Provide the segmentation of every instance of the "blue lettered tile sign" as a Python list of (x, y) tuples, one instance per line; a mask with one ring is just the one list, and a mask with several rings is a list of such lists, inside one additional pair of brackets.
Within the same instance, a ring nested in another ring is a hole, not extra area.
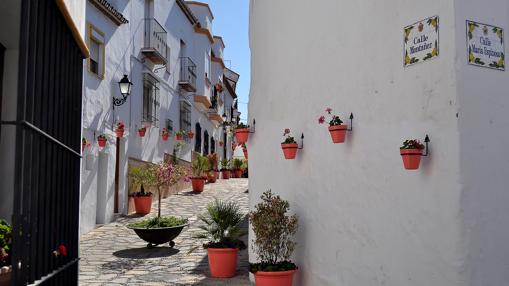
[(484, 67), (505, 71), (504, 40), (504, 36), (503, 29), (498, 27), (475, 22), (467, 20), (466, 23), (468, 60), (468, 64)]
[(438, 56), (439, 52), (439, 16), (434, 16), (415, 23), (404, 28), (404, 67), (409, 66), (421, 62), (427, 61)]

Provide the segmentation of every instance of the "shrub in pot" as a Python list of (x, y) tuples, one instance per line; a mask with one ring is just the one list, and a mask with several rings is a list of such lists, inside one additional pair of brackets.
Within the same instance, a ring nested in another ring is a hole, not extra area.
[(192, 183), (192, 188), (194, 192), (203, 192), (204, 188), (205, 181), (208, 177), (204, 176), (204, 172), (209, 168), (209, 163), (207, 157), (199, 155), (193, 160), (192, 165), (192, 169), (193, 175), (191, 179)]
[(150, 213), (152, 204), (152, 193), (145, 191), (144, 185), (151, 185), (153, 180), (153, 175), (148, 168), (131, 167), (129, 171), (129, 176), (133, 185), (136, 187), (134, 188), (140, 187), (140, 191), (132, 193), (130, 196), (133, 197), (136, 213), (145, 215)]
[(194, 137), (194, 132), (190, 131), (188, 131), (187, 135), (189, 139), (193, 139)]
[(422, 155), (422, 150), (424, 149), (424, 145), (417, 140), (413, 139), (414, 140), (405, 140), (400, 148), (400, 154), (402, 157), (405, 169), (410, 170), (415, 170), (419, 168), (420, 163)]
[(207, 249), (209, 266), (212, 277), (221, 278), (229, 278), (235, 275), (237, 264), (238, 251), (246, 248), (245, 243), (238, 238), (248, 233), (240, 227), (244, 216), (235, 202), (225, 202), (217, 200), (215, 202), (208, 205), (206, 213), (199, 215), (199, 219), (204, 223), (198, 227), (204, 231), (195, 237), (199, 238), (210, 240), (202, 246)]
[[(345, 124), (341, 124), (344, 122), (338, 117), (340, 116), (334, 115), (332, 113), (332, 108), (328, 108), (325, 110), (327, 113), (331, 118), (329, 122), (329, 126), (328, 129), (330, 133), (333, 143), (342, 143), (345, 141), (346, 133), (348, 126)], [(325, 121), (325, 116), (321, 116), (318, 120), (319, 124), (323, 124)]]
[(172, 247), (175, 245), (172, 239), (176, 238), (187, 224), (187, 219), (183, 218), (178, 218), (173, 216), (161, 217), (161, 201), (162, 189), (174, 185), (183, 180), (187, 180), (187, 175), (184, 167), (165, 162), (162, 162), (158, 164), (148, 167), (149, 174), (144, 183), (157, 188), (158, 198), (158, 210), (157, 217), (138, 221), (127, 225), (128, 228), (133, 229), (140, 238), (148, 242), (147, 247), (151, 248), (157, 245), (167, 243)]
[(116, 137), (123, 137), (125, 129), (125, 125), (122, 121), (118, 121), (115, 125), (115, 129)]
[(186, 133), (187, 132), (180, 130), (182, 131), (178, 131), (175, 135), (175, 139), (178, 141), (180, 141), (184, 140), (184, 136)]
[(249, 213), (249, 219), (255, 235), (253, 242), (253, 250), (259, 258), (260, 262), (250, 264), (249, 270), (255, 275), (256, 286), (291, 286), (294, 274), (297, 270), (297, 266), (289, 260), (296, 244), (292, 239), (296, 232), (298, 227), (298, 220), (296, 215), (288, 215), (289, 207), (289, 203), (273, 193), (270, 190), (263, 193), (261, 197), (261, 202), (256, 205), (254, 210)]
[(226, 159), (228, 158), (223, 158), (221, 161), (221, 168), (222, 178), (227, 180), (228, 179), (229, 179), (231, 174), (230, 169), (230, 160)]
[(209, 162), (209, 166), (208, 179), (209, 182), (214, 183), (219, 176), (218, 165), (218, 156), (216, 153), (212, 153), (206, 156)]
[(12, 266), (11, 268), (12, 244), (12, 226), (4, 220), (0, 218), (0, 286), (4, 286), (11, 285), (11, 272)]
[(161, 136), (163, 141), (167, 141), (169, 137), (169, 130), (166, 128), (162, 128), (161, 132)]
[(232, 161), (232, 167), (234, 174), (234, 178), (241, 178), (242, 176), (243, 171), (242, 170), (243, 164), (243, 160), (238, 158), (234, 158)]
[(249, 133), (249, 126), (241, 122), (241, 123), (238, 124), (235, 129), (235, 135), (237, 143), (242, 144), (242, 143), (246, 143), (248, 141)]
[(284, 134), (282, 135), (286, 138), (285, 139), (281, 144), (281, 145), (285, 159), (293, 159), (296, 157), (296, 153), (298, 149), (298, 145), (293, 136), (290, 136), (290, 128), (289, 130), (288, 128), (284, 130)]
[(99, 147), (105, 147), (107, 142), (107, 138), (104, 134), (100, 134), (97, 138), (98, 143)]

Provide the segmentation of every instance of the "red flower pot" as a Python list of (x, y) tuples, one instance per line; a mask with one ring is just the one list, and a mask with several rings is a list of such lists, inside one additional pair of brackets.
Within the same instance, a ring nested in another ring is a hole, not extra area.
[(107, 140), (105, 139), (98, 139), (98, 143), (99, 147), (103, 147), (102, 148), (106, 146)]
[(167, 141), (169, 137), (169, 134), (165, 133), (161, 135), (163, 141)]
[(347, 128), (347, 125), (333, 125), (335, 126), (330, 126), (328, 127), (333, 143), (343, 143), (345, 140)]
[(151, 210), (152, 202), (152, 196), (135, 196), (134, 199), (135, 209), (137, 214), (149, 214)]
[(84, 151), (86, 147), (86, 143), (82, 143), (82, 153)]
[(211, 276), (217, 278), (230, 278), (235, 276), (236, 269), (237, 265), (238, 249), (234, 248), (208, 248), (208, 259)]
[(194, 133), (190, 132), (188, 134), (188, 138), (191, 139), (195, 138), (194, 137)]
[(400, 154), (401, 154), (405, 169), (410, 170), (415, 170), (419, 168), (420, 163), (422, 155), (422, 150), (418, 149), (400, 149)]
[(222, 170), (221, 172), (222, 174), (222, 178), (226, 180), (229, 179), (230, 179), (230, 175), (231, 175), (229, 170)]
[(289, 271), (283, 271), (271, 272), (257, 271), (255, 274), (255, 280), (256, 286), (291, 286), (293, 282), (293, 276), (296, 270), (291, 270)]
[(204, 186), (206, 178), (200, 177), (193, 177), (192, 179), (191, 177), (192, 184), (192, 188), (194, 192), (203, 192), (204, 188)]
[(241, 170), (236, 170), (234, 171), (235, 173), (235, 178), (241, 178), (243, 173), (243, 171)]
[(124, 129), (118, 129), (114, 132), (116, 133), (116, 137), (121, 137), (119, 138), (123, 137), (124, 133)]
[(215, 183), (216, 181), (216, 177), (214, 172), (209, 172), (207, 175), (207, 181), (210, 183)]
[(282, 149), (284, 154), (285, 159), (294, 159), (296, 155), (296, 153), (298, 149), (298, 144), (294, 143), (290, 144), (281, 144)]
[(240, 144), (246, 143), (248, 141), (249, 133), (249, 129), (247, 128), (243, 128), (241, 129), (236, 129), (235, 131), (235, 135), (237, 143)]
[(139, 128), (138, 133), (140, 137), (144, 137), (146, 133), (146, 129), (140, 129)]
[(181, 134), (176, 134), (176, 140), (180, 141), (183, 140), (183, 135)]

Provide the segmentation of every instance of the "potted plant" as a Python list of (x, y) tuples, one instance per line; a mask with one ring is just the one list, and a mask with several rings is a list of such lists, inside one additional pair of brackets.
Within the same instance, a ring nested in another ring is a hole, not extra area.
[(204, 188), (205, 180), (208, 178), (204, 176), (204, 171), (206, 171), (209, 167), (208, 161), (207, 157), (199, 155), (193, 160), (192, 165), (192, 171), (193, 175), (191, 179), (192, 183), (192, 188), (194, 192), (203, 192)]
[(218, 165), (218, 157), (216, 153), (212, 153), (208, 155), (207, 156), (208, 162), (209, 162), (208, 166), (207, 179), (209, 183), (214, 183), (219, 176)]
[(184, 134), (185, 136), (186, 132), (181, 130), (177, 132), (176, 131), (175, 137), (176, 135), (176, 140), (178, 141), (182, 141), (184, 138)]
[(127, 225), (128, 228), (133, 229), (140, 238), (148, 242), (147, 247), (151, 248), (155, 246), (169, 242), (170, 248), (176, 244), (172, 240), (176, 238), (187, 224), (187, 219), (183, 218), (178, 218), (173, 216), (161, 217), (161, 198), (162, 188), (174, 185), (186, 178), (186, 174), (185, 170), (182, 166), (170, 164), (172, 163), (161, 162), (148, 168), (150, 175), (149, 179), (144, 182), (150, 185), (157, 188), (158, 196), (158, 212), (157, 217), (138, 221)]
[(235, 135), (237, 143), (242, 144), (247, 142), (248, 141), (249, 133), (249, 126), (248, 126), (241, 122), (242, 123), (239, 123), (235, 129)]
[(222, 178), (227, 180), (228, 179), (229, 179), (231, 174), (230, 169), (230, 160), (226, 159), (228, 158), (223, 158), (221, 161), (221, 168)]
[(246, 144), (242, 144), (242, 148), (243, 152), (245, 158), (248, 159), (248, 153)]
[(232, 161), (232, 167), (234, 174), (233, 178), (241, 178), (243, 171), (242, 173), (243, 160), (238, 158), (234, 158)]
[(270, 190), (263, 193), (261, 197), (261, 202), (256, 205), (254, 210), (249, 213), (249, 218), (255, 237), (253, 240), (253, 250), (257, 255), (260, 261), (259, 263), (251, 263), (249, 269), (255, 276), (255, 281), (257, 286), (291, 286), (294, 274), (297, 270), (297, 266), (289, 260), (296, 244), (292, 239), (296, 232), (298, 227), (298, 220), (296, 215), (288, 215), (289, 203), (273, 193)]
[(221, 92), (223, 91), (223, 87), (221, 83), (216, 83), (215, 87), (216, 91), (220, 93)]
[(169, 130), (166, 128), (162, 128), (161, 132), (161, 136), (163, 141), (167, 141), (169, 137)]
[(115, 132), (117, 137), (123, 137), (125, 128), (125, 124), (121, 121), (117, 121), (115, 125)]
[(202, 246), (207, 249), (209, 266), (212, 277), (219, 278), (229, 278), (235, 275), (237, 264), (238, 251), (246, 248), (245, 243), (238, 238), (248, 233), (240, 227), (244, 217), (237, 203), (233, 202), (225, 202), (217, 200), (215, 202), (208, 205), (206, 212), (198, 217), (204, 224), (198, 227), (204, 231), (195, 237), (210, 240)]
[(107, 142), (107, 138), (106, 135), (102, 134), (100, 134), (97, 138), (98, 143), (99, 147), (105, 147)]
[(405, 169), (410, 170), (415, 170), (419, 168), (420, 163), (422, 154), (422, 150), (424, 149), (424, 145), (417, 140), (413, 139), (414, 140), (405, 140), (400, 148), (400, 154), (401, 154)]
[(282, 135), (286, 138), (285, 139), (281, 144), (285, 159), (293, 159), (295, 158), (298, 147), (298, 145), (294, 138), (295, 137), (290, 136), (290, 128), (289, 130), (288, 128), (284, 130), (284, 134)]
[(188, 131), (187, 135), (189, 139), (193, 139), (194, 137), (194, 132), (190, 131)]
[(155, 181), (154, 174), (147, 168), (131, 167), (129, 171), (129, 175), (132, 180), (133, 185), (137, 188), (139, 185), (140, 191), (132, 193), (130, 196), (133, 197), (136, 213), (139, 214), (145, 215), (150, 213), (152, 204), (152, 193), (145, 191), (144, 185), (148, 186), (153, 184), (154, 179)]
[[(342, 143), (345, 141), (346, 133), (348, 127), (346, 124), (342, 124), (343, 122), (339, 117), (339, 116), (331, 114), (332, 110), (330, 107), (325, 110), (327, 113), (331, 118), (329, 122), (329, 126), (328, 129), (330, 133), (333, 143)], [(325, 121), (325, 116), (321, 115), (318, 120), (319, 124), (323, 124)]]
[(11, 285), (11, 275), (12, 265), (11, 261), (12, 251), (12, 226), (4, 220), (0, 218), (0, 286), (4, 286)]
[(85, 149), (85, 148), (90, 147), (90, 142), (84, 137), (82, 137), (82, 151), (86, 150)]
[(138, 129), (138, 133), (140, 137), (144, 137), (146, 133), (146, 129), (148, 129), (144, 126)]

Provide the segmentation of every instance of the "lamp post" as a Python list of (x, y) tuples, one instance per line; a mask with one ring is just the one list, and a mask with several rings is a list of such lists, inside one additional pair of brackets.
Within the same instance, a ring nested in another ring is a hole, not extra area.
[(123, 77), (119, 82), (118, 82), (120, 90), (121, 95), (122, 93), (122, 98), (117, 98), (113, 95), (113, 108), (116, 106), (120, 106), (124, 104), (126, 101), (131, 92), (131, 87), (133, 83), (129, 81), (128, 77), (125, 73)]

